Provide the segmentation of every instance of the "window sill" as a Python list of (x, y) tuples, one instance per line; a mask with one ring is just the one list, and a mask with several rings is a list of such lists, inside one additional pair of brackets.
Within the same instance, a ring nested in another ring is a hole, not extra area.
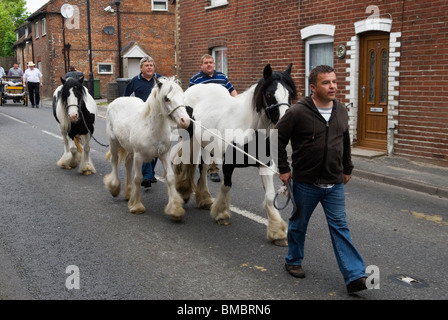
[(220, 5), (209, 6), (205, 7), (205, 10), (209, 10), (218, 8), (228, 6), (229, 3), (227, 2), (228, 3), (218, 4)]

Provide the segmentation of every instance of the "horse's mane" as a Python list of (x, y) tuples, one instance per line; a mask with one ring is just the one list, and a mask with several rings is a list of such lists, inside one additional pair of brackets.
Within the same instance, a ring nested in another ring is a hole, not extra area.
[[(150, 110), (154, 107), (156, 114), (160, 114), (159, 110), (160, 104), (163, 101), (159, 101), (158, 95), (164, 92), (164, 90), (168, 90), (166, 85), (170, 83), (174, 83), (179, 85), (179, 81), (173, 76), (174, 77), (163, 77), (165, 76), (156, 79), (163, 84), (162, 85), (161, 89), (156, 82), (145, 104), (146, 104), (146, 110), (144, 114), (144, 117), (148, 116), (148, 114), (152, 111)], [(151, 103), (153, 99), (155, 103)]]
[(254, 103), (254, 108), (255, 106), (257, 112), (259, 112), (266, 107), (265, 105), (264, 98), (263, 94), (266, 90), (274, 81), (278, 81), (288, 90), (290, 99), (289, 103), (297, 97), (297, 92), (295, 84), (292, 78), (289, 73), (285, 71), (286, 72), (273, 71), (271, 75), (267, 79), (261, 78), (258, 82), (257, 86), (256, 86), (253, 99)]

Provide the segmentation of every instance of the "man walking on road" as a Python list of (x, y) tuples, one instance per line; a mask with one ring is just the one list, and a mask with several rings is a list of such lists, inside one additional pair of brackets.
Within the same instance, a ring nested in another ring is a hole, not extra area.
[[(333, 68), (328, 66), (318, 66), (310, 72), (309, 81), (312, 95), (301, 99), (295, 106), (291, 107), (279, 121), (275, 127), (278, 131), (278, 164), (281, 180), (286, 185), (289, 179), (293, 179), (293, 196), (296, 209), (289, 221), (288, 230), (288, 251), (285, 261), (285, 268), (293, 277), (304, 278), (305, 274), (302, 268), (302, 261), (304, 257), (304, 248), (307, 226), (313, 212), (320, 201), (324, 210), (329, 229), (334, 252), (340, 270), (344, 278), (349, 294), (366, 289), (366, 282), (365, 265), (361, 256), (352, 243), (346, 217), (344, 184), (349, 182), (353, 168), (348, 127), (348, 113), (344, 106), (335, 99), (337, 89), (336, 76)], [(292, 174), (289, 166), (286, 148), (290, 140), (292, 148)]]

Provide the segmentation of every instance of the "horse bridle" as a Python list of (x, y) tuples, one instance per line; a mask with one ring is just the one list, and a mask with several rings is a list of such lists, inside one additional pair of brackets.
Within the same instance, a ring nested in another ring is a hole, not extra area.
[(172, 114), (178, 109), (182, 107), (186, 108), (186, 106), (184, 105), (180, 105), (176, 107), (169, 111), (169, 113), (167, 115), (171, 117), (172, 117)]
[(288, 106), (289, 109), (292, 106), (288, 103), (284, 102), (275, 104), (268, 106), (268, 104), (265, 96), (263, 94), (263, 97), (265, 105), (265, 112), (268, 119), (272, 121), (270, 113), (270, 110), (277, 108), (278, 108), (282, 105), (284, 105)]

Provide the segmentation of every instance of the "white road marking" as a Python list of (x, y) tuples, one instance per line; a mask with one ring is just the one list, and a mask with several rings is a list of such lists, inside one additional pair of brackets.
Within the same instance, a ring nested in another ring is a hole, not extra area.
[(5, 115), (3, 116), (7, 117), (15, 121), (23, 124), (27, 124), (27, 122), (25, 122), (16, 118), (3, 113), (0, 114)]
[[(230, 209), (233, 213), (241, 215), (255, 222), (262, 224), (266, 226), (268, 225), (268, 221), (267, 219), (260, 216), (251, 212), (234, 206), (230, 206)], [(164, 178), (157, 175), (156, 174), (156, 178), (160, 181), (164, 183), (165, 183), (165, 179)]]

